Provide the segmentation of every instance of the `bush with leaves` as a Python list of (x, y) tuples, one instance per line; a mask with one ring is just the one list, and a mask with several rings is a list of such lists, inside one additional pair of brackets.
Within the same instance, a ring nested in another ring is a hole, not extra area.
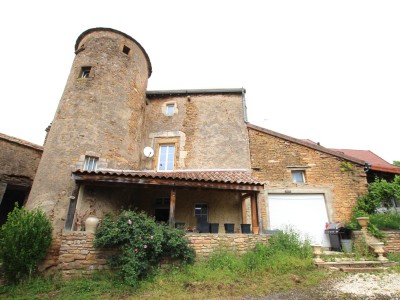
[(393, 200), (400, 201), (400, 176), (395, 176), (394, 181), (389, 182), (384, 179), (377, 179), (368, 185), (368, 194), (362, 196), (358, 198), (356, 205), (353, 211), (353, 217), (350, 223), (345, 226), (350, 229), (355, 230), (360, 228), (356, 219), (358, 217), (370, 216), (370, 221), (368, 225), (368, 231), (377, 238), (382, 238), (385, 236), (379, 229), (389, 229), (393, 226), (392, 230), (400, 228), (396, 221), (398, 220), (398, 215), (386, 214), (382, 214), (377, 212), (378, 207), (384, 207), (389, 208), (393, 204)]
[(161, 224), (156, 223), (154, 219), (142, 212), (128, 210), (122, 212), (115, 220), (108, 214), (102, 221), (96, 233), (96, 237), (94, 243), (95, 247), (105, 247), (119, 249), (118, 254), (110, 259), (110, 264), (118, 270), (125, 281), (131, 285), (136, 285), (139, 281), (147, 276), (160, 265), (161, 260), (166, 256), (173, 258), (179, 259), (184, 263), (194, 263), (194, 250), (190, 247), (188, 242), (184, 237), (184, 232), (179, 229), (173, 229)]
[(3, 268), (5, 276), (8, 280), (15, 283), (33, 275), (37, 270), (37, 266), (40, 261), (44, 259), (51, 244), (52, 238), (52, 226), (50, 221), (44, 212), (39, 210), (28, 210), (23, 207), (20, 208), (16, 205), (12, 212), (8, 214), (6, 223), (1, 227), (0, 234), (0, 256), (3, 263)]

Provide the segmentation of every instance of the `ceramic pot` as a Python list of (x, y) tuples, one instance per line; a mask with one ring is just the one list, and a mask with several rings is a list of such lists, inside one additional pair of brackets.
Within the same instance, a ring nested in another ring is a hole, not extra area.
[(85, 224), (85, 231), (89, 233), (95, 233), (96, 230), (99, 223), (99, 219), (95, 216), (90, 216), (86, 219)]

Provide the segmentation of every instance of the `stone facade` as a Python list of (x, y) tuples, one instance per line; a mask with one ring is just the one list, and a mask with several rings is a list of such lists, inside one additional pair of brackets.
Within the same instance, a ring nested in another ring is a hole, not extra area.
[(396, 230), (391, 231), (385, 231), (386, 237), (386, 241), (385, 248), (384, 246), (386, 252), (395, 253), (400, 253), (400, 230)]
[[(330, 222), (344, 222), (350, 220), (352, 211), (358, 197), (367, 192), (367, 184), (363, 162), (345, 156), (315, 144), (296, 139), (251, 125), (249, 125), (249, 137), (251, 161), (254, 176), (261, 181), (266, 182), (267, 199), (268, 192), (275, 191), (297, 193), (321, 193), (325, 194)], [(305, 183), (292, 183), (291, 171), (293, 168), (303, 169), (305, 173)], [(266, 223), (267, 214), (266, 207), (262, 205), (261, 209)]]

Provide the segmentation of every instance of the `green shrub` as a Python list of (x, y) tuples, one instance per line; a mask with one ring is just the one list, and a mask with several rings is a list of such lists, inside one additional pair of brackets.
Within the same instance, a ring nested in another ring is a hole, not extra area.
[(151, 274), (154, 270), (158, 268), (163, 257), (168, 256), (174, 259), (179, 259), (183, 264), (194, 263), (194, 250), (190, 247), (188, 242), (184, 237), (184, 232), (179, 229), (173, 229), (161, 224), (156, 223), (154, 219), (150, 217), (143, 212), (138, 212), (129, 210), (122, 212), (115, 220), (109, 215), (104, 218), (97, 231), (94, 243), (95, 247), (111, 247), (119, 250), (118, 254), (110, 259), (110, 264), (119, 271), (123, 279), (130, 285), (137, 285), (139, 281)]
[(400, 229), (400, 213), (392, 213), (388, 212), (390, 213), (379, 213), (370, 215), (370, 221), (371, 223), (376, 225), (377, 228), (381, 230), (390, 229)]
[(28, 210), (23, 207), (19, 209), (17, 205), (12, 212), (9, 213), (5, 224), (1, 227), (0, 234), (0, 256), (3, 263), (4, 274), (9, 281), (13, 282), (17, 282), (27, 277), (31, 277), (36, 270), (38, 264), (46, 255), (52, 240), (52, 227), (50, 222), (45, 213), (39, 210)]

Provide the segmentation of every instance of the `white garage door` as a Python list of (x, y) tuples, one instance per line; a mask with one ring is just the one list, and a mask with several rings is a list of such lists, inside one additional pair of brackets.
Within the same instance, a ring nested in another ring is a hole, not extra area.
[(325, 247), (329, 247), (330, 245), (328, 236), (324, 232), (326, 222), (328, 222), (328, 218), (327, 211), (323, 194), (269, 194), (268, 196), (270, 223), (271, 229), (280, 229), (285, 230), (288, 226), (294, 229), (310, 239), (312, 243), (322, 244)]

